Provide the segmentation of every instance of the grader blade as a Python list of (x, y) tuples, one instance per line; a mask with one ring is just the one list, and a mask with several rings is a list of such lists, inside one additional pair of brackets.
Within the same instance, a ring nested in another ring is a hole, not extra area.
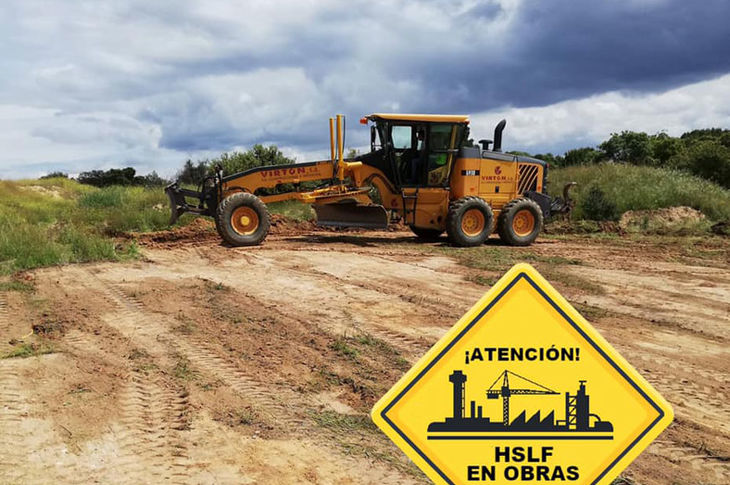
[(384, 207), (380, 205), (369, 205), (350, 203), (335, 203), (331, 204), (316, 204), (313, 206), (317, 215), (317, 223), (322, 226), (343, 227), (357, 227), (375, 229), (385, 229), (388, 225), (388, 215)]

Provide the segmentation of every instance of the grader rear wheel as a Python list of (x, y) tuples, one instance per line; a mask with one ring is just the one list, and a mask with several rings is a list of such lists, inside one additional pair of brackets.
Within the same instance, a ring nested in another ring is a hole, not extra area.
[(542, 211), (535, 201), (525, 198), (520, 198), (511, 201), (503, 207), (498, 219), (498, 232), (501, 240), (507, 244), (514, 246), (526, 246), (532, 244), (538, 236), (543, 227), (543, 216)]

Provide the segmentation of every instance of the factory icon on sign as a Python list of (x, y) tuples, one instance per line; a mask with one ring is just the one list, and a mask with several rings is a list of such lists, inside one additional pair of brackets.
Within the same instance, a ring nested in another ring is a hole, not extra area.
[[(603, 420), (596, 414), (591, 412), (591, 404), (585, 380), (578, 380), (576, 393), (564, 392), (564, 408), (560, 410), (565, 419), (557, 419), (558, 412), (554, 409), (536, 411), (529, 419), (525, 410), (518, 414), (516, 418), (511, 419), (511, 398), (525, 396), (531, 399), (543, 396), (560, 395), (561, 393), (505, 369), (485, 392), (485, 402), (481, 404), (473, 400), (469, 402), (468, 413), (465, 400), (467, 376), (461, 370), (454, 370), (449, 377), (449, 381), (453, 387), (452, 415), (441, 421), (432, 422), (428, 427), (428, 440), (613, 440), (613, 424), (609, 421)], [(493, 420), (486, 415), (486, 402), (502, 398), (502, 419)]]

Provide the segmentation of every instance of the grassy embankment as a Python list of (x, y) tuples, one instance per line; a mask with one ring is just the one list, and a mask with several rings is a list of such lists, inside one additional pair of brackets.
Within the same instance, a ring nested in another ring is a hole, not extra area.
[(57, 179), (18, 181), (0, 181), (0, 274), (8, 274), (19, 270), (65, 263), (123, 259), (136, 255), (135, 243), (117, 240), (113, 237), (127, 231), (147, 231), (167, 228), (169, 216), (166, 197), (161, 189), (145, 189), (138, 187), (112, 187), (101, 189), (80, 184), (74, 181), (61, 178)]
[(615, 206), (614, 217), (630, 210), (650, 210), (681, 206), (686, 206), (699, 210), (712, 222), (730, 220), (730, 190), (725, 189), (714, 183), (687, 173), (668, 169), (620, 164), (598, 164), (554, 169), (549, 173), (550, 195), (561, 195), (563, 185), (572, 181), (579, 183), (571, 194), (576, 200), (576, 206), (571, 218), (578, 220), (587, 218), (586, 210), (586, 200), (592, 188), (599, 188), (607, 200)]
[[(168, 229), (169, 211), (167, 198), (162, 188), (125, 187), (117, 186), (100, 189), (63, 178), (16, 181), (0, 181), (0, 275), (13, 273), (20, 270), (66, 263), (124, 259), (137, 256), (136, 243), (117, 236), (130, 232), (144, 232)], [(270, 205), (270, 211), (298, 220), (307, 220), (313, 217), (311, 208), (294, 200)], [(22, 283), (13, 281), (0, 281), (0, 289), (12, 290)], [(186, 214), (178, 224), (186, 224), (194, 218)]]

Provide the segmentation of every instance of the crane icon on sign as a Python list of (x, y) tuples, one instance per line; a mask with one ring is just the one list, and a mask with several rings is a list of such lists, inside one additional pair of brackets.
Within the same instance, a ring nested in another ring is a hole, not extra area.
[(613, 426), (611, 422), (603, 420), (596, 414), (590, 412), (590, 397), (587, 393), (585, 380), (580, 380), (576, 394), (565, 393), (565, 419), (555, 420), (555, 410), (551, 410), (542, 418), (539, 410), (528, 419), (524, 410), (512, 421), (510, 415), (510, 401), (515, 396), (548, 396), (561, 394), (555, 390), (505, 369), (486, 391), (486, 400), (502, 399), (502, 420), (494, 421), (484, 415), (484, 407), (477, 404), (475, 400), (470, 401), (470, 414), (466, 416), (466, 385), (467, 377), (461, 370), (456, 370), (448, 377), (453, 387), (453, 414), (442, 421), (432, 422), (428, 427), (429, 439), (498, 439), (503, 438), (540, 440), (538, 439), (605, 440), (613, 439)]
[[(511, 395), (558, 395), (559, 393), (528, 379), (506, 370), (494, 381), (494, 382), (486, 392), (487, 399), (497, 399), (502, 396), (503, 404), (503, 425), (509, 426), (509, 404)], [(530, 389), (510, 388), (509, 383), (509, 374), (514, 376), (530, 383), (540, 389)], [(502, 378), (502, 386), (498, 389), (494, 388)]]

